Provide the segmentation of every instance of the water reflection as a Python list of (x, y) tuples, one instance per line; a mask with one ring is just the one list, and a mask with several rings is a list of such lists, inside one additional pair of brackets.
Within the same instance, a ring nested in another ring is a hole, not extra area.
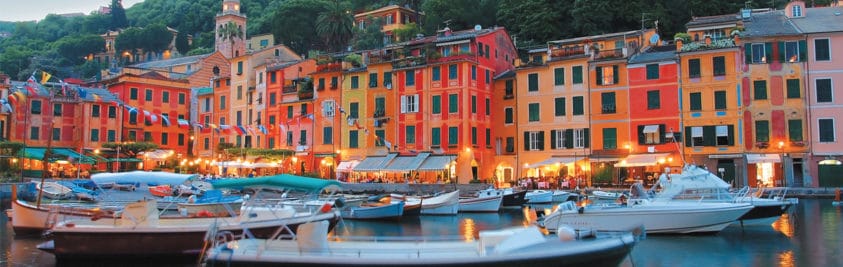
[(791, 224), (790, 218), (790, 214), (783, 214), (781, 217), (772, 224), (773, 229), (782, 233), (788, 237), (793, 237), (794, 231), (793, 227)]

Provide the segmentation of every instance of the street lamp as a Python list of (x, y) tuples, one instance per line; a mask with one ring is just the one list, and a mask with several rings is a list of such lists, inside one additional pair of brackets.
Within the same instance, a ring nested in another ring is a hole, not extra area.
[(785, 168), (785, 157), (784, 148), (785, 142), (783, 141), (779, 141), (778, 144), (778, 149), (780, 150), (781, 156), (780, 160), (782, 175), (782, 186), (786, 186), (790, 183), (787, 183), (786, 173)]

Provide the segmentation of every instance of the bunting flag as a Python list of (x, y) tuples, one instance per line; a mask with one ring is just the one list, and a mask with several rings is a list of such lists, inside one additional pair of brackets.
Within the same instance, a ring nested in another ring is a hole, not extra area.
[(171, 123), (168, 117), (162, 115), (161, 118), (162, 124), (164, 127), (168, 127), (172, 124)]
[(61, 89), (62, 95), (67, 96), (67, 90), (68, 86), (70, 85), (62, 80), (59, 80), (59, 81), (61, 85)]
[(339, 107), (339, 111), (341, 114), (345, 114), (346, 112), (343, 107)]
[(314, 114), (312, 113), (310, 114), (305, 115), (305, 117), (311, 120), (315, 119), (314, 118)]
[(158, 122), (158, 116), (155, 114), (146, 110), (143, 111), (143, 112), (145, 120), (150, 124), (153, 124)]
[(81, 98), (85, 98), (87, 95), (87, 91), (86, 91), (82, 88), (78, 88), (77, 91), (79, 97)]
[(259, 130), (265, 135), (269, 134), (268, 133), (268, 131), (266, 127), (262, 125), (258, 125), (258, 130)]
[(137, 108), (131, 107), (127, 105), (123, 105), (125, 106), (129, 114), (130, 120), (132, 117), (136, 117), (138, 115), (138, 111)]
[(245, 129), (241, 126), (237, 125), (239, 126), (232, 126), (233, 130), (239, 135), (244, 135), (246, 133)]
[(215, 124), (209, 123), (207, 124), (209, 128), (216, 129), (220, 128)]
[(384, 137), (383, 142), (389, 151), (390, 149), (391, 151), (392, 145), (392, 143), (388, 141), (387, 141)]
[(14, 106), (18, 106), (20, 102), (26, 103), (26, 95), (21, 91), (15, 91), (15, 92), (9, 95), (8, 97), (8, 101), (10, 104), (14, 104)]
[(185, 129), (189, 129), (190, 125), (188, 121), (183, 119), (177, 119), (178, 127), (181, 128)]
[(12, 107), (9, 102), (5, 99), (0, 99), (0, 106), (2, 106), (2, 110), (1, 108), (2, 112), (14, 113)]
[(205, 127), (204, 125), (198, 122), (194, 122), (192, 123), (193, 127), (197, 127), (201, 129), (204, 129)]
[(256, 133), (254, 129), (251, 125), (246, 125), (248, 126), (245, 126), (247, 132), (251, 135), (256, 135)]
[(220, 125), (219, 128), (221, 133), (224, 134), (230, 134), (232, 130), (230, 125)]
[(41, 85), (42, 84), (46, 84), (52, 76), (52, 75), (44, 71), (42, 71)]
[(36, 95), (38, 94), (37, 91), (38, 86), (34, 76), (34, 73), (27, 81), (25, 87), (31, 96), (32, 95)]
[(97, 94), (92, 94), (92, 98), (94, 102), (100, 102), (102, 101), (102, 97)]
[(287, 131), (287, 127), (285, 125), (281, 124), (279, 124), (279, 130), (280, 134), (283, 134)]

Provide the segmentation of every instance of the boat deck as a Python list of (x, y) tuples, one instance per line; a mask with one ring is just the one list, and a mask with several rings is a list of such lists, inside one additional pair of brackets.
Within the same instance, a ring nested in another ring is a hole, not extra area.
[(295, 240), (240, 240), (238, 249), (236, 253), (244, 255), (259, 255), (264, 258), (271, 257), (283, 258), (293, 256), (324, 256), (328, 255), (338, 257), (393, 259), (449, 258), (475, 257), (481, 255), (478, 243), (473, 241), (459, 242), (415, 242), (411, 241), (403, 242), (392, 241), (388, 242), (344, 241), (336, 241), (328, 242), (327, 248), (319, 249), (303, 250)]

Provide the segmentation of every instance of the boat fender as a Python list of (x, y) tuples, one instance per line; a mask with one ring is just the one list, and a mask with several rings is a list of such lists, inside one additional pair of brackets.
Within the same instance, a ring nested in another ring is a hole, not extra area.
[(580, 206), (582, 207), (579, 207), (577, 211), (578, 211), (579, 214), (583, 214), (584, 212), (584, 207)]
[(562, 225), (557, 228), (557, 235), (560, 241), (571, 241), (575, 240), (577, 235), (575, 230), (569, 226), (567, 225)]
[(321, 214), (322, 213), (326, 213), (331, 211), (332, 207), (333, 206), (329, 203), (324, 203), (320, 209)]
[(346, 205), (344, 198), (337, 198), (334, 202), (334, 206), (338, 208), (342, 208), (345, 207), (345, 203)]

